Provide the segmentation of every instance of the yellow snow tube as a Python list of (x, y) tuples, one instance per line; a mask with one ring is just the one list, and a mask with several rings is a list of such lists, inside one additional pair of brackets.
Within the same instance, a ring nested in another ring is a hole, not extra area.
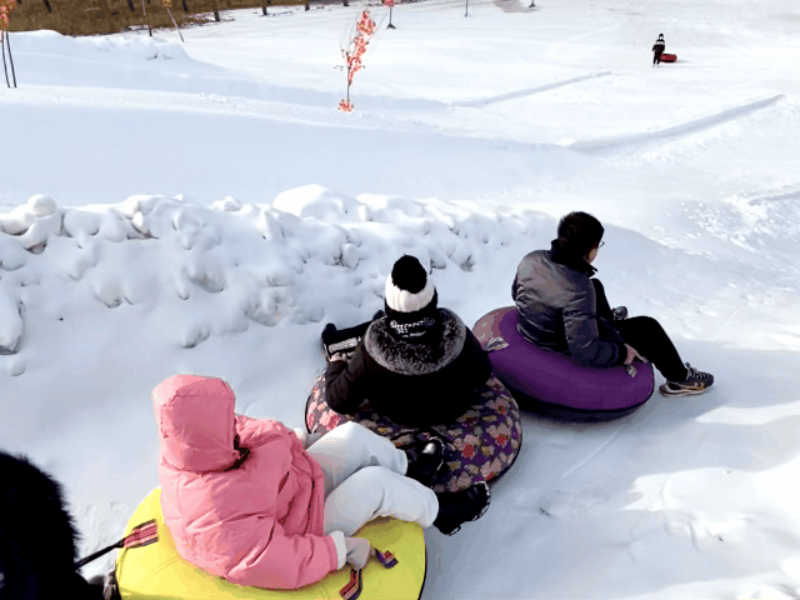
[(418, 600), (421, 594), (426, 572), (426, 556), (423, 530), (418, 524), (387, 518), (379, 518), (367, 524), (356, 534), (369, 540), (374, 548), (382, 552), (386, 561), (390, 564), (392, 556), (398, 563), (387, 569), (376, 556), (372, 556), (360, 577), (346, 565), (343, 569), (331, 573), (319, 582), (296, 590), (268, 590), (234, 584), (209, 574), (181, 558), (178, 553), (172, 537), (163, 522), (160, 501), (160, 488), (156, 487), (140, 504), (130, 519), (125, 531), (126, 537), (139, 525), (154, 520), (157, 528), (157, 541), (147, 545), (120, 549), (116, 561), (116, 575), (122, 600), (215, 600), (238, 599), (258, 600), (262, 599), (321, 600)]

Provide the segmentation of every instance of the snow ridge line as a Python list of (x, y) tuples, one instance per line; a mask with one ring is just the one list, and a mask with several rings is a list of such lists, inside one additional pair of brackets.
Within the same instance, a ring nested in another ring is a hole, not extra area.
[(359, 323), (381, 306), (385, 279), (395, 260), (404, 254), (415, 255), (426, 269), (459, 269), (465, 272), (493, 260), (499, 250), (524, 236), (537, 235), (540, 218), (528, 210), (481, 210), (431, 198), (425, 202), (365, 194), (353, 198), (315, 184), (280, 193), (271, 204), (241, 204), (230, 196), (205, 208), (176, 197), (133, 195), (121, 203), (78, 208), (59, 206), (53, 198), (39, 194), (7, 214), (0, 214), (0, 355), (14, 355), (37, 340), (25, 338), (35, 324), (85, 314), (99, 315), (107, 310), (146, 310), (152, 323), (160, 323), (173, 342), (189, 350), (215, 334), (234, 334), (247, 330), (250, 323), (271, 327), (288, 318), (297, 324), (328, 321)]
[(573, 142), (566, 147), (580, 151), (590, 151), (612, 149), (645, 142), (688, 134), (707, 129), (720, 124), (766, 107), (783, 98), (785, 94), (779, 93), (768, 97), (750, 101), (713, 114), (662, 129), (614, 137), (600, 138), (593, 140)]
[(606, 439), (593, 451), (587, 456), (581, 460), (571, 468), (562, 476), (562, 480), (568, 478), (575, 472), (586, 465), (608, 446), (621, 433), (622, 429), (620, 428), (613, 431), (611, 435)]
[(488, 97), (446, 102), (446, 104), (453, 106), (462, 107), (484, 106), (495, 103), (541, 93), (554, 89), (593, 79), (607, 76), (613, 73), (610, 71), (602, 71), (565, 80), (557, 81), (553, 83), (540, 86)]
[(800, 196), (800, 183), (796, 183), (769, 190), (763, 190), (745, 193), (737, 196), (739, 198), (749, 203), (767, 203), (775, 201), (779, 201), (790, 200)]

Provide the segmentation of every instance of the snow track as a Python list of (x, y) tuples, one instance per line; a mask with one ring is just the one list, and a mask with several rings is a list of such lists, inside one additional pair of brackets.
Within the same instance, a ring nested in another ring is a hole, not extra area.
[(767, 97), (746, 102), (731, 108), (719, 111), (710, 115), (661, 129), (639, 133), (591, 140), (573, 142), (567, 147), (580, 151), (596, 151), (620, 149), (626, 147), (695, 133), (747, 115), (772, 105), (784, 97), (784, 94), (774, 94)]
[(519, 90), (486, 98), (480, 98), (456, 101), (449, 103), (454, 106), (465, 107), (476, 107), (485, 106), (500, 102), (526, 97), (575, 84), (611, 75), (612, 71), (603, 71), (597, 73), (581, 76), (544, 85), (528, 89)]

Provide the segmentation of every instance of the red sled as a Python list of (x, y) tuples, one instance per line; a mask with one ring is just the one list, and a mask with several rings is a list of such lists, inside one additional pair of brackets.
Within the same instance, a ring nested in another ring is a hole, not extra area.
[(660, 58), (660, 62), (676, 62), (677, 58), (677, 55), (673, 54), (663, 53)]

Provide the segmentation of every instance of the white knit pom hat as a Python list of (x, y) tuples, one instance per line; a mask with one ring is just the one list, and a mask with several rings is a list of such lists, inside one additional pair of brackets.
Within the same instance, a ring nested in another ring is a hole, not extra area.
[(405, 255), (397, 260), (390, 275), (386, 278), (385, 289), (385, 301), (388, 308), (401, 313), (413, 313), (422, 310), (431, 303), (435, 295), (435, 288), (416, 257)]

